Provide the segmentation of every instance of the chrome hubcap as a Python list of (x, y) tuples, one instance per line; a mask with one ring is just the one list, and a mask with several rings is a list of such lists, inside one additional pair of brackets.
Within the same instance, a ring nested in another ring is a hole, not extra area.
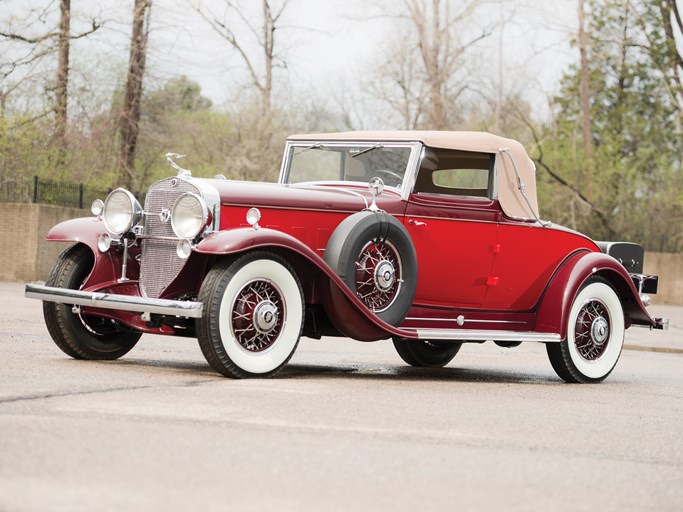
[(258, 304), (254, 310), (253, 319), (254, 326), (257, 331), (264, 334), (271, 332), (277, 324), (278, 320), (278, 311), (276, 305), (272, 302), (267, 300)]
[(395, 281), (395, 269), (391, 262), (384, 260), (376, 266), (374, 278), (375, 284), (379, 290), (385, 291), (391, 289)]
[(609, 326), (607, 321), (603, 317), (599, 317), (593, 320), (591, 331), (591, 335), (594, 345), (600, 346), (605, 343), (609, 336)]

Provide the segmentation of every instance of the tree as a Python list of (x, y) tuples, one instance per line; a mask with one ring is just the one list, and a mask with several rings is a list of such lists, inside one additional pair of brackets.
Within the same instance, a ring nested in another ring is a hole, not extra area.
[(681, 14), (680, 0), (661, 0), (652, 2), (645, 2), (640, 6), (640, 26), (646, 37), (651, 57), (678, 109), (683, 112), (683, 49), (683, 18)]
[(55, 139), (60, 146), (63, 146), (65, 142), (67, 122), (68, 81), (69, 67), (70, 28), (71, 10), (70, 0), (60, 0), (60, 21), (58, 41), (58, 51), (59, 57), (57, 71), (55, 111)]
[(47, 88), (55, 91), (54, 106), (50, 109), (55, 113), (54, 128), (54, 139), (63, 145), (67, 123), (67, 108), (70, 41), (90, 35), (102, 27), (104, 23), (93, 18), (88, 29), (76, 34), (71, 34), (71, 0), (59, 0), (59, 26), (55, 29), (44, 32), (40, 31), (43, 25), (47, 23), (51, 16), (51, 3), (46, 7), (29, 9), (20, 27), (15, 26), (16, 21), (11, 18), (0, 29), (0, 40), (17, 45), (19, 49), (7, 52), (18, 55), (14, 58), (0, 61), (0, 111), (4, 112), (8, 95), (14, 90), (25, 76), (17, 79), (14, 84), (7, 83), (9, 77), (24, 68), (34, 66), (43, 61), (43, 59), (57, 52), (58, 60), (55, 84)]
[(149, 30), (149, 22), (152, 0), (135, 0), (128, 72), (123, 109), (120, 120), (120, 147), (119, 170), (122, 182), (130, 190), (137, 190), (137, 179), (135, 171), (135, 156), (139, 131), (140, 107), (142, 95), (143, 78), (145, 69), (147, 45)]
[[(477, 29), (468, 24), (479, 7), (483, 4), (483, 0), (472, 0), (456, 3), (449, 0), (434, 0), (430, 3), (419, 0), (401, 0), (398, 10), (393, 3), (391, 11), (397, 13), (396, 38), (385, 57), (385, 62), (373, 78), (372, 92), (399, 114), (406, 129), (424, 127), (437, 130), (446, 129), (453, 126), (458, 117), (457, 99), (469, 87), (464, 67), (464, 58), (468, 50), (479, 41), (493, 33), (491, 28)], [(454, 3), (460, 8), (453, 8)]]
[(683, 140), (679, 112), (646, 38), (657, 30), (656, 20), (643, 18), (642, 5), (629, 0), (592, 0), (587, 14), (589, 41), (592, 57), (588, 62), (590, 96), (591, 142), (594, 147), (593, 173), (589, 189), (576, 178), (587, 161), (583, 141), (583, 122), (580, 67), (575, 67), (563, 78), (561, 94), (555, 100), (556, 124), (548, 127), (544, 136), (539, 136), (536, 154), (541, 168), (551, 171), (542, 176), (540, 190), (547, 198), (553, 220), (567, 224), (589, 234), (595, 239), (614, 238), (637, 241), (654, 250), (677, 250), (683, 246), (680, 234), (683, 175), (681, 155)]
[(583, 176), (577, 179), (577, 186), (582, 184), (587, 188), (586, 192), (590, 197), (590, 184), (592, 180), (593, 149), (590, 102), (591, 102), (590, 83), (590, 71), (588, 63), (588, 39), (585, 28), (585, 12), (584, 8), (585, 0), (578, 0), (578, 44), (580, 55), (579, 75), (580, 79), (581, 112), (582, 126), (582, 133), (584, 160)]
[[(286, 65), (276, 52), (276, 42), (275, 33), (280, 27), (281, 18), (290, 1), (283, 0), (276, 9), (274, 0), (260, 0), (261, 7), (260, 28), (254, 23), (243, 5), (233, 0), (223, 0), (224, 10), (222, 15), (211, 12), (200, 5), (195, 4), (194, 8), (231, 47), (235, 51), (246, 68), (250, 79), (250, 83), (259, 93), (260, 116), (263, 125), (267, 126), (272, 117), (273, 76), (275, 67)], [(240, 38), (234, 28), (235, 24), (242, 24), (246, 27), (253, 40), (260, 49), (261, 56), (254, 55), (249, 51), (250, 43)]]

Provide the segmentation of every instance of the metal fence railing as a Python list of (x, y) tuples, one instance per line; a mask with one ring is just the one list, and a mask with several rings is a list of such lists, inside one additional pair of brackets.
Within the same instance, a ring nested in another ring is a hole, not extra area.
[(53, 205), (83, 209), (88, 208), (95, 199), (99, 198), (104, 200), (110, 191), (109, 189), (100, 189), (82, 184), (47, 180), (35, 176), (32, 178), (0, 179), (0, 203), (31, 203)]

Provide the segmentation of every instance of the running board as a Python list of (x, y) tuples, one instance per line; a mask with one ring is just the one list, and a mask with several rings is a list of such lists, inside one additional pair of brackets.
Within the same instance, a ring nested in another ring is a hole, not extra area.
[(458, 342), (462, 341), (475, 342), (495, 341), (514, 342), (537, 342), (541, 343), (556, 342), (560, 342), (561, 338), (559, 334), (551, 333), (543, 333), (527, 331), (521, 332), (517, 331), (458, 329), (427, 329), (415, 329), (419, 339), (435, 341), (449, 341)]

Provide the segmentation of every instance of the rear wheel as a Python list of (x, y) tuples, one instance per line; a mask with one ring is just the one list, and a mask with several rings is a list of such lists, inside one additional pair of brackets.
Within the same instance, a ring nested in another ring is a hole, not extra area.
[[(117, 359), (132, 349), (141, 337), (141, 333), (130, 329), (114, 320), (98, 316), (75, 313), (71, 305), (52, 302), (43, 302), (44, 317), (49, 332), (56, 345), (66, 354), (76, 359), (107, 360)], [(68, 249), (59, 257), (46, 282), (46, 286), (78, 290), (92, 269), (94, 258), (90, 248), (79, 244)]]
[(424, 340), (411, 340), (394, 337), (393, 342), (395, 349), (403, 361), (412, 366), (421, 367), (442, 367), (449, 363), (455, 356), (462, 346), (462, 342), (440, 342)]
[(592, 277), (581, 289), (573, 302), (568, 321), (567, 338), (560, 343), (547, 343), (546, 348), (551, 364), (558, 375), (568, 383), (597, 383), (605, 379), (615, 367), (622, 350), (625, 332), (624, 314), (619, 298), (609, 282), (599, 277)]
[(197, 320), (197, 332), (200, 348), (212, 368), (226, 376), (235, 378), (258, 377), (269, 377), (280, 371), (292, 356), (297, 346), (303, 327), (304, 312), (303, 295), (298, 278), (288, 263), (280, 257), (268, 252), (260, 251), (247, 254), (233, 261), (220, 262), (208, 273), (200, 290), (199, 299), (204, 305), (203, 317)]

